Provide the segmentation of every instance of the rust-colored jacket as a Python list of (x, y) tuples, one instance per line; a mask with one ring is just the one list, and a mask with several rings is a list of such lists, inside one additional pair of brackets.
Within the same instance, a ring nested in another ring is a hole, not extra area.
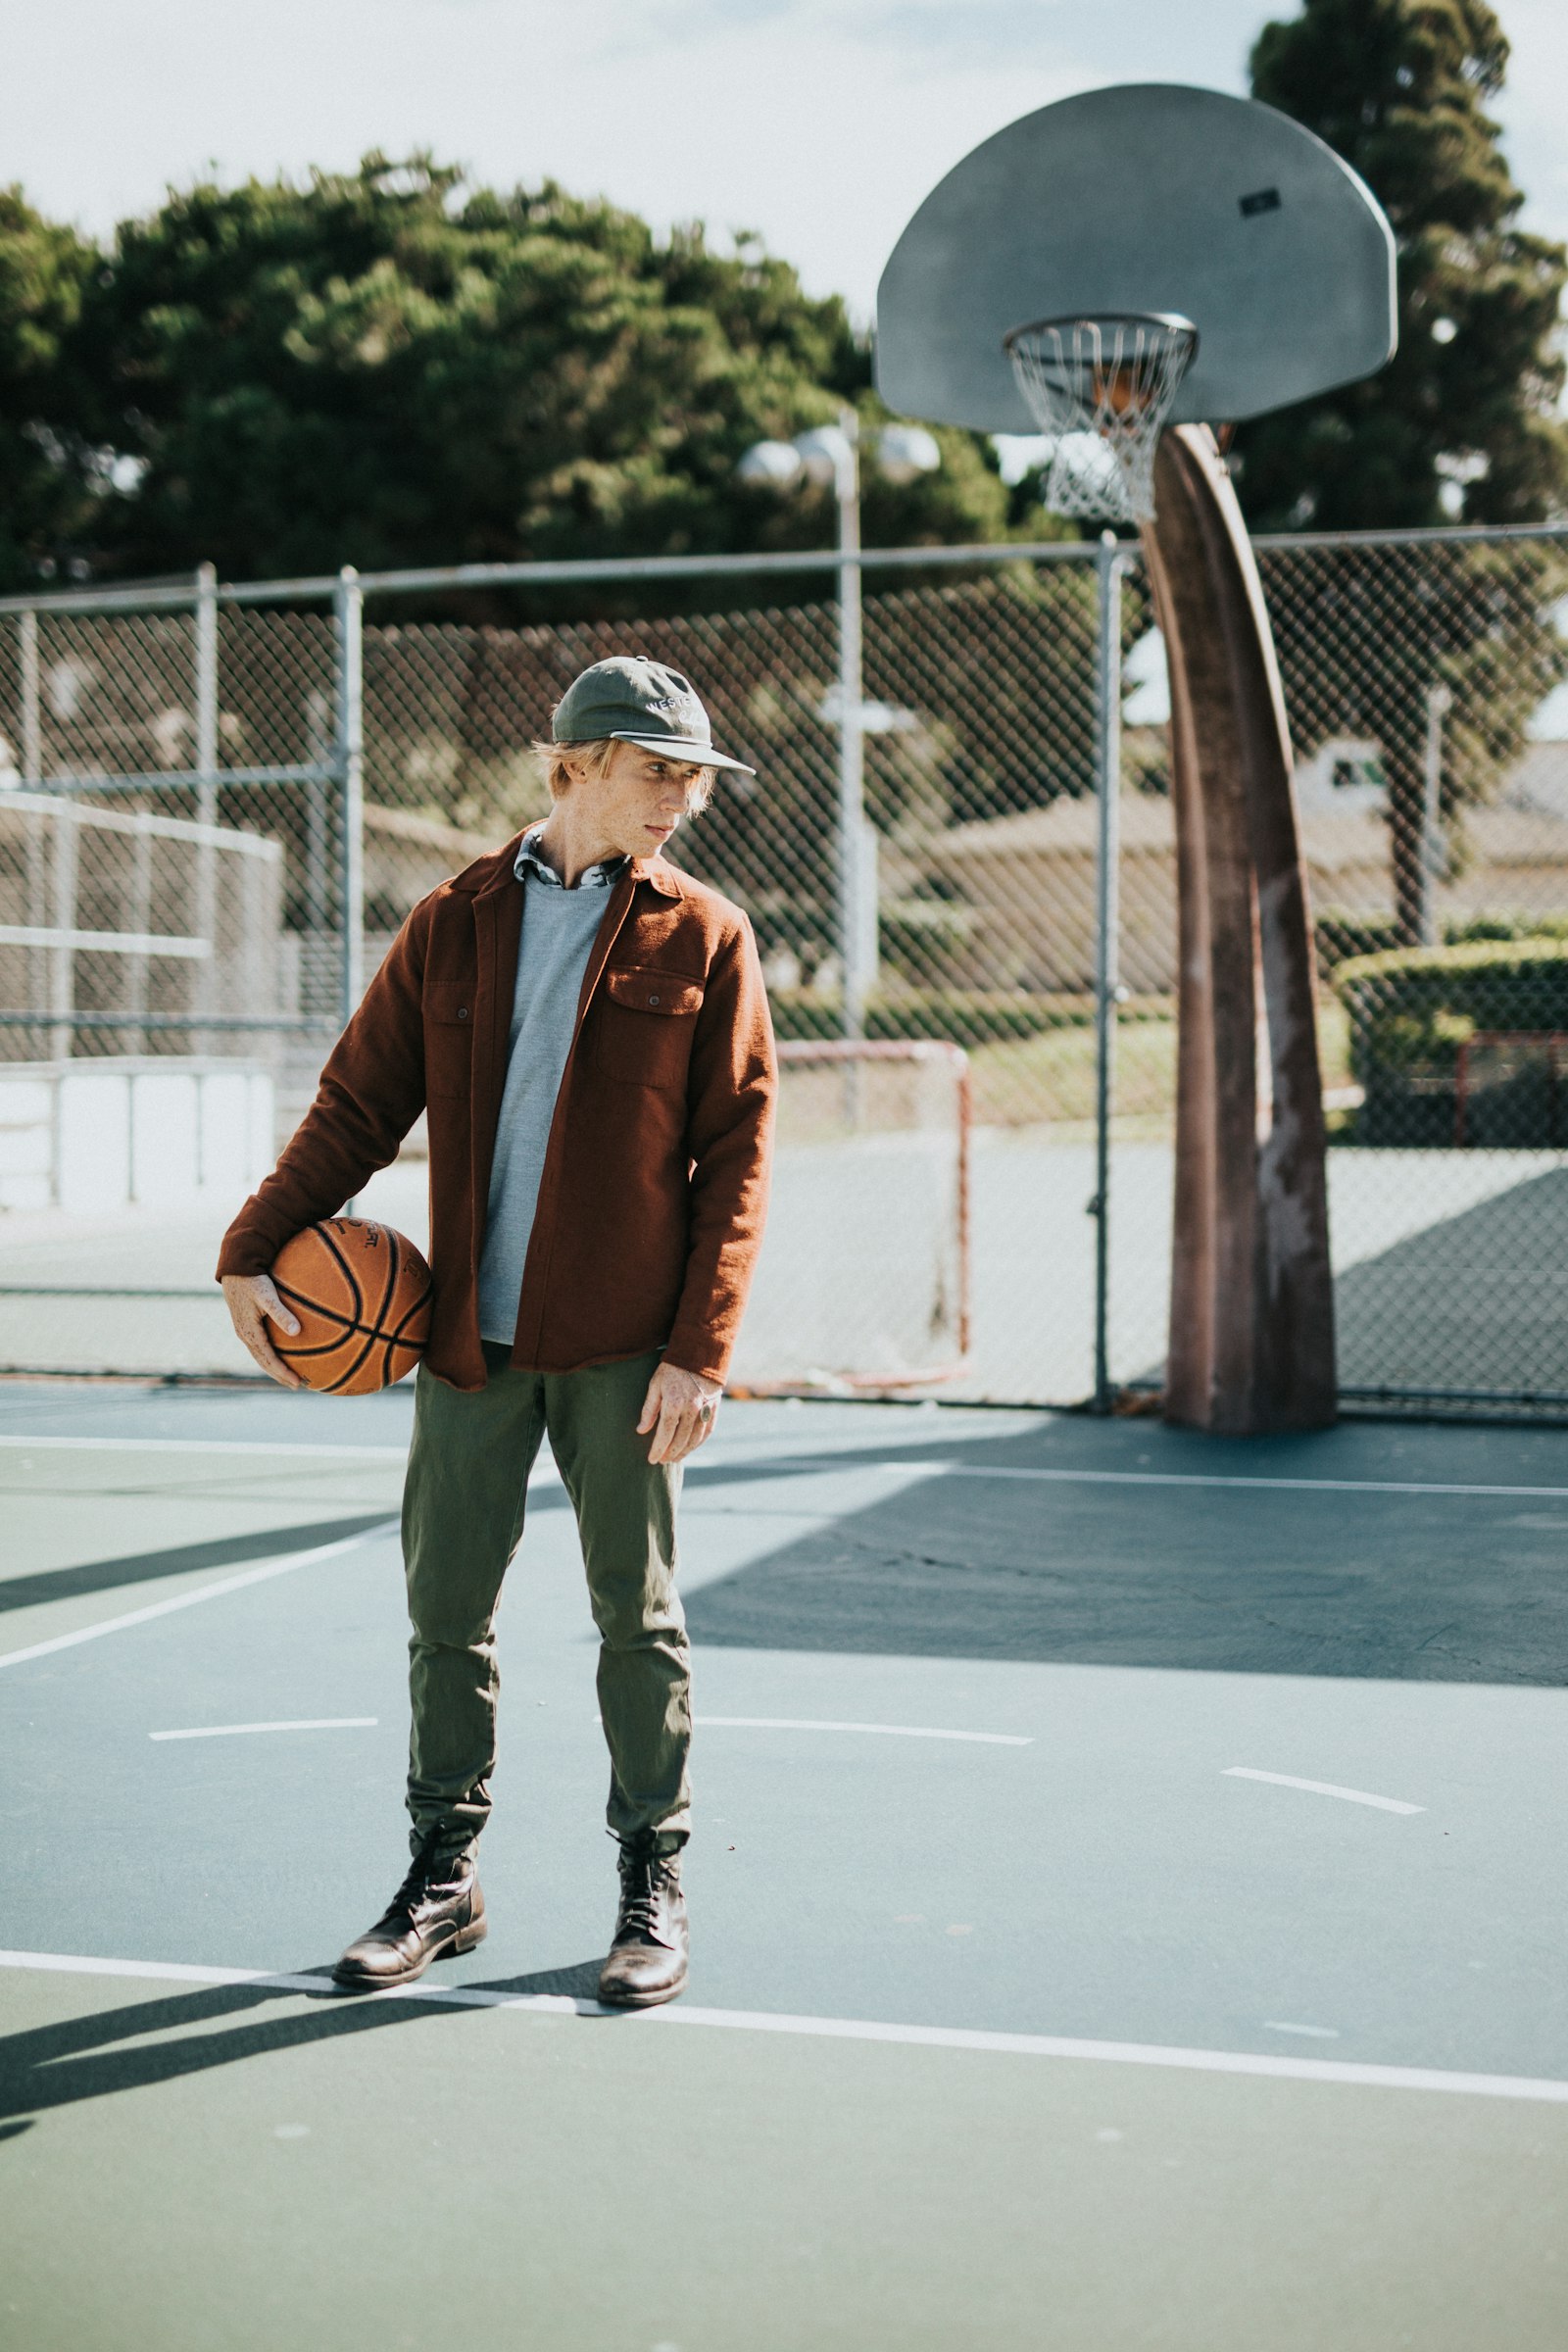
[[(635, 860), (612, 888), (587, 967), (551, 1133), (524, 1270), (512, 1363), (554, 1373), (664, 1348), (668, 1362), (718, 1381), (725, 1377), (763, 1230), (776, 1080), (771, 1029), (755, 942), (742, 912), (658, 858)], [(520, 836), (438, 888), (413, 910), (323, 1068), (318, 1094), (272, 1173), (236, 1216), (221, 1245), (219, 1275), (267, 1272), (285, 1239), (341, 1208), (397, 1151), (423, 1106), (428, 1112), (433, 1321), (426, 1365), (460, 1391), (485, 1386), (476, 1292), (495, 1135), (505, 1081), (524, 895), (514, 871)]]

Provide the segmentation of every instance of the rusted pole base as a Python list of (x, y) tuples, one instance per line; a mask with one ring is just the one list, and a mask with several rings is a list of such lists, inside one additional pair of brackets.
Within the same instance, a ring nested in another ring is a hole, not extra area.
[(1156, 466), (1157, 521), (1144, 530), (1144, 547), (1170, 670), (1172, 784), (1176, 821), (1180, 961), (1175, 1216), (1166, 1419), (1191, 1428), (1235, 1435), (1326, 1427), (1336, 1416), (1333, 1300), (1328, 1243), (1324, 1132), (1315, 1024), (1311, 932), (1295, 810), (1290, 745), (1277, 664), (1254, 560), (1232, 486), (1207, 426), (1177, 426), (1163, 436)]

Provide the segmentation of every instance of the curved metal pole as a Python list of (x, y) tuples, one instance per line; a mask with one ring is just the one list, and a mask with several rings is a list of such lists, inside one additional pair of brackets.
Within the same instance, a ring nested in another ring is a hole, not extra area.
[(1175, 1224), (1166, 1419), (1221, 1435), (1328, 1426), (1335, 1417), (1336, 1381), (1321, 1088), (1316, 1040), (1311, 931), (1295, 809), (1290, 744), (1277, 663), (1254, 559), (1232, 486), (1207, 426), (1180, 426), (1165, 433), (1156, 464), (1157, 521), (1144, 528), (1144, 548), (1170, 669), (1172, 783), (1176, 821), (1180, 959)]

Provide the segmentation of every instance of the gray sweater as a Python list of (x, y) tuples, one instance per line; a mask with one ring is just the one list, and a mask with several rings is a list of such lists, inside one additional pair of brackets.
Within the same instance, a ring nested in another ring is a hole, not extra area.
[(571, 890), (532, 852), (532, 835), (521, 846), (515, 869), (525, 897), (510, 1036), (509, 1059), (490, 1181), (485, 1238), (477, 1282), (481, 1338), (510, 1346), (514, 1335), (523, 1269), (535, 1214), (552, 1121), (573, 1031), (583, 976), (608, 905), (608, 894), (624, 861), (617, 859), (589, 869)]

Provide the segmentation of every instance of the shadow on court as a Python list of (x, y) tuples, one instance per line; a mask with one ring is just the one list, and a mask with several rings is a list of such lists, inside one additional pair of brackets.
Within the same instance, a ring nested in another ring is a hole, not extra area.
[[(361, 1998), (326, 1990), (305, 1995), (307, 2010), (282, 2016), (266, 2015), (280, 2002), (299, 2003), (300, 1987), (259, 1983), (218, 1986), (125, 2006), (0, 2037), (0, 2139), (18, 2136), (43, 2114), (77, 2102), (184, 2080), (229, 2065), (338, 2038), (452, 2016), (451, 2004), (424, 1996)], [(553, 1995), (593, 2002), (603, 1954), (569, 1967), (464, 1986), (462, 1991), (511, 1997)], [(331, 1963), (298, 1973), (326, 1977)], [(617, 2012), (604, 2012), (606, 2024), (617, 2023)], [(426, 1981), (430, 1990), (439, 1990), (439, 1978)]]
[[(1568, 1169), (1556, 1167), (1444, 1220), (1339, 1274), (1335, 1285), (1340, 1379), (1351, 1388), (1394, 1387), (1568, 1395)], [(1419, 1189), (1424, 1155), (1412, 1153), (1409, 1183)]]
[(115, 1557), (0, 1580), (0, 1613), (212, 1568), (237, 1566), (344, 1540), (388, 1523), (388, 1511), (384, 1509), (307, 1525), (274, 1527), (197, 1544)]
[[(1359, 1431), (1285, 1440), (1223, 1442), (1166, 1431), (1058, 1422), (1018, 1437), (898, 1448), (900, 1464), (951, 1464), (698, 1589), (686, 1601), (691, 1637), (702, 1645), (1098, 1664), (1162, 1669), (1559, 1686), (1568, 1679), (1568, 1483), (1534, 1457), (1520, 1483), (1563, 1485), (1564, 1501), (1498, 1496), (1226, 1486), (1225, 1479), (1368, 1477)], [(1470, 1447), (1454, 1448), (1393, 1473), (1409, 1482), (1521, 1478), (1519, 1469), (1489, 1469)], [(845, 1471), (888, 1456), (883, 1449), (769, 1460), (767, 1478)], [(758, 1465), (692, 1471), (693, 1499), (757, 1478)], [(1135, 1476), (1194, 1479), (1193, 1486), (1124, 1483), (1093, 1475), (1112, 1467)]]

